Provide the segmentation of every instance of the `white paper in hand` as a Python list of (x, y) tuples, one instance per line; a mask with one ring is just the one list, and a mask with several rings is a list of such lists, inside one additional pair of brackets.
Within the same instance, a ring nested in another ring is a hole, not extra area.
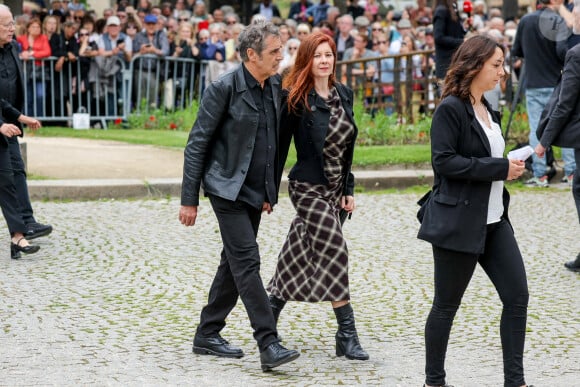
[(529, 145), (510, 151), (507, 156), (508, 159), (525, 161), (525, 160), (531, 156), (534, 152), (533, 148)]

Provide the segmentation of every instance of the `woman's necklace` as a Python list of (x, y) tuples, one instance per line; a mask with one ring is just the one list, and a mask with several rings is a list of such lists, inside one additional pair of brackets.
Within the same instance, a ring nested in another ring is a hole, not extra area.
[(476, 114), (479, 119), (485, 123), (488, 128), (490, 128), (491, 127), (487, 110), (484, 104), (480, 102), (473, 104), (473, 107)]

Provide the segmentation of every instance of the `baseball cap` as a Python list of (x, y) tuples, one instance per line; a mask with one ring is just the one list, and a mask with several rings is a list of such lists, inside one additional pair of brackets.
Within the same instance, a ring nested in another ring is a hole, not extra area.
[(144, 23), (157, 23), (158, 20), (156, 15), (151, 14), (147, 14), (144, 19)]
[(114, 25), (118, 26), (121, 24), (120, 19), (116, 16), (111, 16), (107, 18), (106, 26)]

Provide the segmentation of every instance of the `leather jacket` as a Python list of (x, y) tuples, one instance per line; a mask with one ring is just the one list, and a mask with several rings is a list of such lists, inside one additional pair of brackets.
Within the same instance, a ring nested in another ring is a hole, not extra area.
[[(210, 194), (232, 201), (236, 200), (243, 184), (251, 161), (260, 115), (245, 80), (242, 64), (237, 69), (224, 75), (205, 89), (196, 120), (192, 128), (184, 153), (184, 167), (181, 198), (181, 205), (195, 206), (199, 205), (199, 192), (202, 185), (206, 194)], [(278, 124), (280, 116), (280, 76), (274, 76), (270, 78), (277, 124), (275, 132), (276, 142), (278, 141)], [(275, 199), (271, 205), (277, 204), (277, 194)], [(275, 177), (279, 173), (275, 170)], [(276, 162), (275, 168), (280, 163)]]
[(560, 82), (551, 97), (543, 112), (538, 127), (538, 131), (540, 142), (546, 148), (551, 145), (580, 149), (580, 45), (576, 45), (569, 50), (566, 56), (565, 64)]

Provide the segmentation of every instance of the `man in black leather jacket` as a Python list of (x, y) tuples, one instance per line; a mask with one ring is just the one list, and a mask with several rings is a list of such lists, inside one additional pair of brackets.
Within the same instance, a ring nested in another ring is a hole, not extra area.
[(239, 37), (239, 50), (243, 63), (236, 70), (221, 77), (205, 90), (196, 121), (191, 131), (186, 147), (179, 219), (186, 226), (193, 226), (196, 220), (200, 189), (202, 185), (216, 215), (223, 243), (220, 264), (209, 292), (208, 303), (203, 309), (193, 344), (193, 353), (238, 358), (244, 355), (241, 349), (230, 344), (220, 336), (227, 316), (241, 297), (248, 314), (260, 352), (261, 366), (263, 372), (296, 359), (300, 353), (280, 346), (273, 314), (260, 274), (260, 256), (256, 239), (262, 212), (270, 213), (277, 200), (277, 150), (280, 107), (280, 81), (276, 73), (282, 57), (282, 47), (277, 28), (266, 22), (258, 22), (245, 28)]

